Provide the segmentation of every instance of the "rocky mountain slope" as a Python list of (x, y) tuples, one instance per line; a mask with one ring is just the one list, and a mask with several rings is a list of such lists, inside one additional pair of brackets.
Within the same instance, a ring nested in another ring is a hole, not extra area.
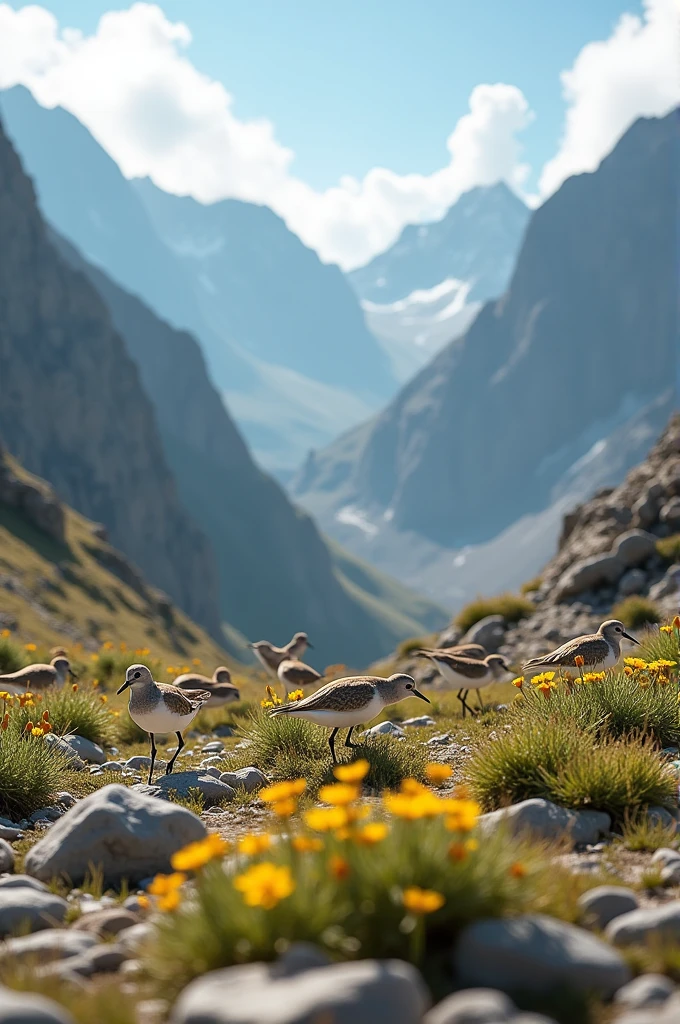
[(9, 629), (15, 638), (47, 648), (64, 644), (82, 644), (85, 650), (97, 650), (103, 641), (123, 642), (130, 649), (151, 648), (155, 657), (169, 660), (199, 658), (207, 665), (221, 663), (225, 652), (161, 592), (149, 584), (136, 567), (120, 552), (107, 542), (105, 528), (86, 519), (63, 503), (50, 485), (27, 472), (0, 446), (0, 629)]
[(0, 93), (0, 110), (9, 134), (34, 182), (46, 220), (77, 247), (82, 254), (177, 328), (190, 330), (200, 343), (220, 393), (227, 396), (233, 414), (261, 463), (273, 468), (297, 466), (310, 446), (319, 446), (372, 413), (397, 387), (386, 357), (366, 327), (358, 300), (337, 267), (324, 266), (270, 210), (245, 203), (227, 202), (204, 206), (190, 199), (164, 195), (149, 182), (130, 182), (79, 121), (61, 108), (45, 109), (21, 86)]
[(320, 666), (339, 661), (361, 666), (402, 638), (445, 621), (444, 611), (334, 547), (330, 551), (309, 516), (294, 507), (280, 486), (256, 466), (210, 379), (199, 346), (190, 334), (171, 328), (138, 299), (115, 284), (106, 274), (88, 264), (66, 240), (55, 237), (55, 242), (64, 258), (92, 283), (110, 311), (114, 323), (139, 370), (142, 383), (153, 405), (166, 459), (174, 475), (183, 502), (210, 541), (219, 578), (222, 618), (252, 640), (267, 636), (282, 642), (299, 628), (308, 630), (315, 649), (310, 655)]
[(292, 487), (293, 493), (339, 541), (403, 579), (460, 603), (479, 590), (494, 592), (531, 576), (551, 554), (565, 509), (600, 486), (617, 484), (627, 469), (644, 455), (677, 403), (677, 238), (675, 224), (677, 185), (675, 172), (676, 114), (636, 122), (595, 172), (572, 177), (531, 217), (509, 290), (503, 299), (485, 306), (466, 335), (443, 350), (377, 418), (310, 458)]
[(411, 377), (447, 343), (464, 333), (485, 301), (500, 297), (508, 286), (530, 213), (529, 208), (502, 182), (493, 186), (475, 188), (461, 196), (440, 221), (428, 224), (407, 225), (393, 246), (347, 276), (361, 299), (368, 325), (392, 360), (394, 371), (402, 382)]
[(163, 451), (152, 410), (140, 383), (139, 374), (95, 289), (59, 257), (47, 238), (33, 190), (10, 143), (0, 127), (0, 382), (0, 438), (28, 470), (50, 481), (70, 506), (107, 526), (112, 542), (137, 564), (152, 583), (166, 591), (178, 605), (217, 637), (220, 633), (217, 579), (209, 544), (180, 503)]

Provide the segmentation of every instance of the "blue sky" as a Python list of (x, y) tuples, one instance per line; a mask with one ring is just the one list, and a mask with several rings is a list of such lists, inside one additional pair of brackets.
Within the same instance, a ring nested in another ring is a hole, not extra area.
[[(532, 124), (522, 133), (523, 155), (533, 170), (527, 184), (533, 189), (542, 166), (556, 150), (565, 111), (559, 76), (588, 41), (607, 38), (622, 12), (641, 13), (640, 0), (473, 0), (342, 0), (164, 0), (159, 5), (170, 19), (185, 21), (194, 36), (188, 52), (198, 69), (223, 83), (234, 98), (234, 113), (241, 118), (266, 117), (274, 123), (278, 140), (295, 151), (294, 172), (316, 189), (329, 188), (344, 173), (360, 178), (373, 166), (385, 166), (401, 174), (413, 171), (429, 174), (443, 163), (446, 136), (467, 109), (468, 96), (478, 82), (508, 82), (520, 87), (536, 115)], [(129, 7), (106, 0), (44, 0), (42, 5), (55, 14), (61, 23), (92, 33), (102, 12)], [(15, 10), (28, 5), (14, 1)]]
[(174, 0), (112, 4), (111, 0), (46, 0), (37, 4), (0, 0), (0, 89), (23, 83), (45, 107), (60, 104), (80, 119), (128, 177), (149, 175), (160, 188), (208, 202), (230, 197), (268, 205), (323, 259), (350, 270), (392, 244), (405, 224), (438, 220), (464, 191), (504, 180), (532, 205), (545, 201), (569, 175), (593, 170), (637, 117), (663, 115), (680, 100), (677, 60), (677, 0), (422, 0)]

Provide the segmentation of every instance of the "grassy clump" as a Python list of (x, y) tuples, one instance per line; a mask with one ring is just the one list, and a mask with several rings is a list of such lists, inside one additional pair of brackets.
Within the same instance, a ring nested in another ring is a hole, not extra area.
[[(255, 764), (273, 779), (306, 778), (309, 791), (313, 792), (332, 776), (332, 765), (328, 740), (329, 732), (305, 720), (282, 716), (272, 717), (259, 711), (253, 718), (248, 736), (253, 742), (244, 752), (246, 764)], [(344, 733), (340, 733), (336, 739), (336, 753), (340, 762), (365, 757), (371, 766), (366, 783), (377, 790), (396, 787), (405, 777), (423, 778), (426, 757), (423, 745), (410, 739), (396, 740), (389, 736), (377, 736), (362, 744), (360, 735), (356, 730), (353, 734), (354, 749), (344, 747)]]
[(662, 617), (657, 605), (648, 598), (637, 595), (632, 595), (617, 603), (612, 609), (612, 617), (620, 620), (628, 629), (638, 629), (658, 623)]
[(455, 624), (465, 632), (482, 619), (491, 615), (502, 615), (506, 622), (513, 623), (531, 615), (535, 608), (534, 604), (525, 596), (508, 593), (489, 598), (479, 597), (461, 610), (455, 618)]
[(523, 595), (528, 595), (537, 591), (538, 591), (543, 581), (542, 576), (539, 575), (523, 583), (520, 588), (520, 593)]
[(62, 787), (62, 779), (66, 764), (64, 756), (56, 749), (46, 743), (43, 736), (33, 736), (26, 733), (18, 710), (12, 708), (9, 712), (7, 727), (0, 732), (0, 815), (8, 817), (12, 820), (18, 820), (29, 815), (34, 811), (49, 804), (55, 793)]
[(40, 978), (36, 962), (25, 962), (17, 963), (7, 957), (0, 968), (0, 982), (11, 990), (39, 995), (55, 1002), (69, 1014), (77, 1024), (135, 1024), (139, 1020), (136, 1008), (138, 997), (122, 991), (120, 983), (114, 975), (112, 980), (99, 976), (97, 985), (87, 988), (63, 981), (53, 976)]
[(667, 537), (656, 540), (656, 549), (659, 556), (669, 563), (680, 561), (680, 532)]
[(660, 820), (652, 818), (646, 813), (628, 814), (624, 816), (622, 828), (622, 845), (629, 851), (654, 851), (661, 848), (676, 847), (676, 825), (664, 826)]
[(0, 674), (6, 674), (15, 672), (22, 668), (27, 662), (22, 648), (16, 643), (6, 636), (0, 637)]
[(661, 746), (680, 745), (680, 725), (676, 688), (669, 684), (640, 686), (640, 678), (647, 682), (648, 676), (637, 672), (630, 677), (622, 673), (607, 673), (603, 680), (595, 683), (575, 683), (571, 694), (563, 684), (551, 692), (550, 700), (545, 700), (541, 694), (527, 685), (523, 689), (523, 699), (514, 707), (517, 713), (537, 721), (549, 722), (558, 719), (570, 722), (579, 729), (594, 729), (599, 737), (621, 738), (634, 733), (649, 736)]
[(510, 730), (482, 744), (467, 766), (467, 774), (474, 793), (485, 808), (492, 809), (533, 797), (540, 797), (576, 809), (590, 808), (608, 812), (615, 820), (622, 821), (626, 815), (645, 805), (671, 806), (674, 801), (676, 784), (672, 771), (660, 760), (651, 740), (633, 736), (622, 739), (598, 738), (595, 728), (577, 728), (571, 718), (556, 716), (548, 719), (517, 718)]
[(75, 689), (67, 683), (63, 688), (48, 689), (44, 694), (34, 694), (33, 702), (16, 710), (24, 728), (28, 721), (36, 721), (44, 711), (48, 711), (51, 729), (59, 735), (74, 733), (100, 745), (112, 742), (115, 734), (116, 720), (108, 707), (106, 696), (99, 693), (97, 689), (79, 686)]
[[(239, 857), (212, 863), (198, 873), (194, 896), (162, 919), (147, 964), (151, 974), (174, 991), (199, 974), (240, 962), (273, 960), (293, 942), (306, 941), (320, 945), (335, 961), (365, 957), (396, 957), (416, 963), (430, 975), (446, 972), (452, 939), (469, 922), (482, 917), (513, 915), (539, 906), (549, 913), (568, 891), (575, 899), (588, 882), (576, 891), (565, 870), (549, 862), (546, 847), (512, 838), (501, 831), (484, 838), (476, 834), (473, 821), (468, 825), (452, 824), (445, 811), (412, 820), (381, 810), (369, 825), (383, 829), (380, 837), (367, 842), (363, 838), (367, 818), (320, 833), (302, 827), (293, 838), (288, 831), (263, 849), (239, 850)], [(425, 914), (409, 912), (408, 892), (414, 886), (438, 898)], [(244, 880), (257, 868), (272, 882), (271, 890), (251, 888), (246, 902)]]
[(405, 639), (397, 646), (396, 652), (397, 658), (406, 658), (415, 651), (424, 648), (432, 647), (433, 639), (431, 635), (427, 637), (413, 637)]

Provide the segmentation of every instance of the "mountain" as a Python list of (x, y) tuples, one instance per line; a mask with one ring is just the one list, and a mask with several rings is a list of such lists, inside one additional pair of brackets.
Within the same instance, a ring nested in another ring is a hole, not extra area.
[(485, 301), (500, 297), (508, 286), (530, 215), (529, 209), (503, 182), (492, 186), (475, 188), (462, 195), (441, 220), (428, 224), (408, 225), (390, 248), (347, 276), (362, 302), (368, 326), (384, 347), (392, 362), (395, 374), (403, 381), (410, 377), (447, 343), (464, 333)]
[(222, 618), (252, 640), (267, 636), (281, 643), (299, 628), (307, 630), (315, 646), (312, 656), (321, 667), (336, 661), (361, 666), (390, 649), (396, 640), (434, 628), (446, 620), (446, 614), (431, 601), (423, 600), (335, 547), (330, 551), (309, 516), (293, 506), (280, 486), (256, 466), (208, 375), (202, 353), (194, 338), (164, 322), (137, 298), (122, 289), (100, 270), (88, 264), (66, 240), (54, 237), (62, 256), (97, 289), (139, 370), (143, 386), (154, 408), (165, 456), (177, 482), (180, 497), (210, 541), (219, 578)]
[(618, 483), (628, 468), (642, 458), (678, 403), (677, 231), (676, 118), (675, 112), (665, 118), (637, 120), (595, 172), (572, 177), (531, 217), (508, 292), (498, 302), (487, 302), (465, 335), (445, 348), (378, 417), (311, 456), (291, 486), (295, 496), (318, 517), (324, 529), (354, 551), (433, 596), (461, 603), (475, 590), (515, 585), (539, 568), (552, 553), (564, 510), (599, 487)]
[(164, 664), (199, 657), (206, 666), (221, 663), (225, 653), (206, 633), (145, 580), (136, 568), (104, 539), (102, 524), (95, 524), (64, 504), (47, 483), (28, 473), (0, 447), (0, 548), (3, 554), (0, 580), (3, 590), (0, 626), (11, 631), (17, 639), (46, 648), (66, 643), (82, 644), (86, 650), (96, 649), (105, 641), (127, 644), (128, 649), (149, 648)]
[(164, 590), (191, 617), (217, 637), (221, 637), (217, 579), (209, 544), (180, 502), (163, 451), (154, 416), (135, 367), (98, 294), (86, 280), (63, 262), (48, 240), (31, 185), (12, 146), (0, 127), (0, 338), (0, 378), (2, 385), (0, 436), (11, 453), (31, 472), (51, 482), (67, 503), (88, 517), (106, 525), (113, 543), (141, 568), (150, 582)]
[(226, 397), (239, 426), (261, 463), (275, 469), (296, 467), (310, 447), (320, 446), (377, 410), (397, 388), (387, 358), (366, 327), (358, 300), (337, 266), (325, 266), (270, 209), (230, 200), (205, 206), (190, 198), (165, 195), (148, 181), (129, 182), (78, 119), (61, 108), (43, 109), (23, 86), (0, 92), (0, 113), (36, 187), (46, 220), (90, 261), (175, 327), (191, 331), (200, 343), (221, 396)]

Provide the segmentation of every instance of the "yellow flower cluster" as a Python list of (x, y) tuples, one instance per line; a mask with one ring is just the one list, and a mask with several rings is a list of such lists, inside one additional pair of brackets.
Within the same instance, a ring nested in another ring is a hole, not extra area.
[(182, 885), (187, 879), (186, 873), (178, 872), (168, 875), (160, 874), (156, 876), (148, 887), (148, 893), (156, 897), (156, 905), (159, 910), (166, 912), (175, 910), (181, 904), (181, 896), (179, 891)]
[(209, 833), (204, 839), (189, 844), (173, 854), (171, 858), (171, 865), (176, 872), (197, 871), (213, 860), (224, 856), (230, 849), (230, 844), (215, 833)]
[(440, 909), (445, 904), (445, 897), (440, 893), (434, 890), (426, 890), (414, 886), (405, 889), (402, 895), (403, 906), (412, 914), (420, 915), (432, 913)]
[(439, 797), (426, 787), (411, 778), (401, 783), (400, 792), (384, 794), (383, 803), (386, 810), (396, 817), (411, 821), (423, 818), (444, 816), (446, 827), (452, 831), (469, 832), (475, 827), (481, 809), (476, 802), (460, 791), (451, 797), (445, 798)]
[(306, 781), (301, 778), (296, 780), (280, 782), (260, 790), (259, 796), (265, 803), (270, 804), (272, 809), (277, 816), (283, 818), (289, 818), (295, 813), (299, 796), (303, 793), (306, 787)]
[(266, 690), (268, 697), (264, 699), (260, 702), (260, 706), (264, 709), (269, 709), (274, 707), (283, 703), (281, 699), (274, 691), (270, 685), (266, 685)]
[(295, 884), (289, 866), (278, 866), (271, 862), (264, 862), (252, 866), (247, 870), (234, 878), (233, 885), (242, 895), (246, 905), (271, 910), (283, 899), (291, 895), (295, 888)]

